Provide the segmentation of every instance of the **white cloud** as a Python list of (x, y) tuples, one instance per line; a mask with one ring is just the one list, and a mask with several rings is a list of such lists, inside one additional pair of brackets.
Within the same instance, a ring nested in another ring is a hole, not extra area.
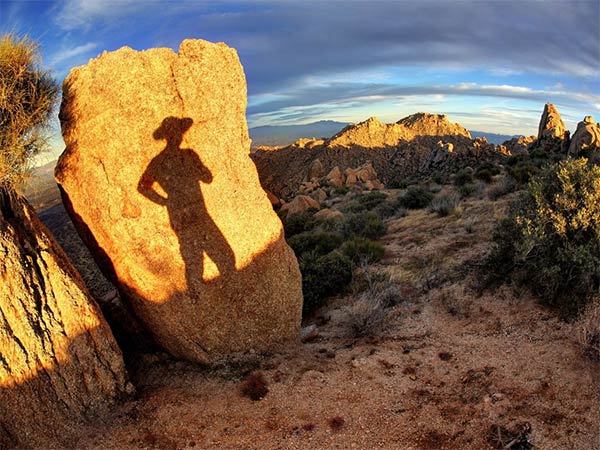
[(49, 63), (51, 66), (55, 66), (63, 62), (79, 56), (87, 54), (99, 46), (94, 42), (88, 42), (88, 43), (74, 47), (64, 48), (49, 57)]
[(55, 13), (54, 19), (57, 25), (64, 30), (69, 31), (79, 29), (87, 30), (93, 25), (96, 20), (104, 20), (124, 16), (148, 7), (147, 1), (133, 0), (65, 0)]

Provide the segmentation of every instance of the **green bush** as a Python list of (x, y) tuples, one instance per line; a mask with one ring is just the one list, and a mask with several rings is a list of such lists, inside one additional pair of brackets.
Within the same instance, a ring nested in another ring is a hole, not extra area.
[(464, 186), (462, 185), (473, 183), (473, 174), (471, 169), (466, 168), (457, 172), (454, 176), (454, 184), (457, 186)]
[(422, 187), (418, 186), (411, 186), (405, 193), (398, 197), (397, 202), (397, 207), (400, 207), (410, 209), (419, 209), (427, 207), (432, 200), (434, 196), (432, 193)]
[(315, 252), (304, 253), (299, 262), (302, 275), (302, 281), (304, 300), (303, 311), (306, 314), (323, 305), (323, 300), (329, 296), (342, 292), (352, 280), (353, 263), (350, 259), (336, 250), (326, 255), (320, 255)]
[(376, 239), (384, 235), (386, 231), (386, 227), (381, 218), (375, 213), (371, 211), (352, 214), (348, 214), (342, 224), (342, 228), (343, 232), (346, 237), (358, 236), (372, 239)]
[(27, 38), (18, 38), (11, 34), (0, 37), (0, 188), (14, 189), (19, 185), (30, 165), (32, 158), (46, 146), (45, 132), (48, 127), (48, 121), (58, 97), (58, 86), (48, 73), (40, 69), (40, 56), (37, 44)]
[(384, 256), (384, 248), (382, 244), (365, 238), (355, 236), (349, 240), (343, 243), (340, 250), (351, 260), (356, 264), (363, 262), (370, 264), (378, 261)]
[(343, 212), (349, 212), (353, 213), (371, 210), (373, 209), (382, 203), (387, 199), (387, 195), (381, 192), (377, 191), (372, 191), (355, 199), (350, 202), (343, 208)]
[(408, 187), (408, 183), (405, 179), (397, 177), (393, 177), (386, 185), (389, 189), (405, 189)]
[(378, 216), (384, 219), (398, 215), (399, 212), (402, 213), (402, 211), (399, 211), (395, 203), (389, 201), (385, 201), (377, 206), (373, 210)]
[(288, 239), (297, 234), (313, 230), (318, 225), (319, 221), (314, 217), (315, 209), (311, 209), (282, 219), (286, 238)]
[(335, 196), (343, 196), (347, 194), (350, 190), (350, 188), (349, 187), (344, 185), (345, 186), (341, 186), (333, 188), (332, 193)]
[(513, 155), (507, 158), (506, 163), (509, 167), (513, 167), (520, 163), (524, 162), (527, 158), (527, 156), (523, 154), (519, 154), (517, 155)]
[(573, 315), (598, 291), (600, 276), (600, 167), (588, 165), (584, 158), (561, 162), (544, 170), (539, 177), (532, 179), (527, 190), (518, 201), (513, 204), (507, 218), (500, 223), (494, 235), (495, 245), (486, 265), (492, 280), (501, 281), (508, 277), (527, 286), (546, 303), (558, 307), (564, 314)]
[(342, 237), (337, 233), (317, 230), (315, 231), (308, 231), (297, 234), (288, 239), (288, 243), (298, 257), (307, 252), (315, 252), (320, 255), (324, 255), (338, 248), (342, 243)]
[(488, 169), (480, 169), (475, 173), (475, 177), (489, 184), (492, 180), (493, 176), (492, 172)]
[(447, 216), (455, 212), (460, 201), (460, 196), (457, 194), (451, 194), (447, 195), (440, 195), (433, 199), (429, 207), (428, 206), (429, 211), (436, 213), (438, 216), (443, 217)]
[(461, 197), (466, 197), (470, 196), (476, 192), (478, 191), (478, 186), (474, 184), (470, 183), (468, 183), (459, 187), (458, 191)]
[(509, 174), (519, 183), (524, 184), (528, 183), (533, 176), (539, 174), (540, 170), (537, 166), (530, 162), (526, 162), (517, 165), (509, 170)]

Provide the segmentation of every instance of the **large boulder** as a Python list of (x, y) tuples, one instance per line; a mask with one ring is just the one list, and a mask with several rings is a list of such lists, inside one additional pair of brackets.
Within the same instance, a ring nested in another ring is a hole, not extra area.
[(536, 136), (531, 136), (527, 137), (523, 136), (518, 136), (505, 141), (500, 145), (505, 153), (509, 155), (516, 155), (528, 153), (527, 152), (528, 147), (536, 140)]
[(296, 258), (284, 240), (282, 226), (258, 180), (256, 169), (248, 155), (250, 144), (245, 117), (247, 100), (244, 73), (235, 50), (222, 43), (215, 44), (200, 40), (184, 40), (178, 54), (166, 47), (139, 52), (125, 47), (90, 61), (87, 65), (73, 69), (63, 84), (64, 98), (60, 114), (66, 149), (57, 163), (56, 177), (75, 225), (101, 266), (157, 341), (173, 355), (205, 364), (243, 358), (298, 339), (302, 304), (301, 278)]
[(310, 209), (319, 209), (320, 205), (318, 201), (311, 197), (306, 195), (298, 195), (292, 199), (289, 203), (284, 204), (281, 209), (282, 212), (287, 212), (287, 218), (292, 216), (309, 210)]
[(61, 448), (71, 446), (73, 433), (85, 420), (106, 412), (113, 402), (126, 393), (126, 377), (122, 355), (96, 303), (88, 293), (81, 279), (61, 249), (24, 199), (1, 190), (0, 195), (0, 313), (0, 448)]
[(553, 104), (547, 103), (544, 108), (540, 121), (538, 129), (538, 140), (549, 139), (564, 139), (565, 135), (566, 129), (559, 112)]
[(591, 149), (592, 150), (600, 149), (600, 126), (594, 122), (593, 116), (586, 116), (583, 121), (579, 122), (577, 129), (572, 137), (568, 151), (568, 154), (574, 156), (578, 156), (581, 150)]
[(343, 186), (344, 182), (344, 177), (339, 167), (335, 166), (326, 176), (326, 181), (329, 186), (335, 187), (339, 187)]

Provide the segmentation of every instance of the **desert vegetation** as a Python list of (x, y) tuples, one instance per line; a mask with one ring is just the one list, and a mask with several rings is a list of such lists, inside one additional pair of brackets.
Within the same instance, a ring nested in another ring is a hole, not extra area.
[(494, 238), (495, 244), (488, 265), (490, 274), (502, 280), (508, 277), (515, 282), (527, 287), (549, 305), (555, 306), (568, 315), (574, 315), (598, 292), (600, 271), (600, 167), (589, 165), (587, 159), (580, 158), (557, 163), (544, 169), (541, 174), (530, 181), (527, 188), (511, 206), (508, 217), (500, 222)]
[(0, 187), (13, 189), (20, 185), (34, 156), (46, 147), (46, 133), (49, 119), (58, 98), (58, 86), (49, 73), (41, 68), (39, 50), (35, 42), (25, 37), (20, 38), (15, 35), (0, 35)]

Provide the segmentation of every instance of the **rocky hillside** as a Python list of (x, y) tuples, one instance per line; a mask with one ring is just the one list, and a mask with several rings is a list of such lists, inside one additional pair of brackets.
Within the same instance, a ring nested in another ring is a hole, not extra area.
[(589, 115), (580, 123), (572, 139), (556, 107), (551, 104), (546, 104), (542, 113), (537, 136), (511, 138), (499, 145), (493, 145), (484, 138), (473, 138), (467, 129), (458, 124), (450, 122), (445, 115), (422, 113), (413, 114), (394, 123), (386, 124), (373, 117), (357, 124), (347, 126), (329, 139), (321, 140), (302, 139), (291, 145), (280, 149), (257, 150), (252, 155), (264, 188), (278, 197), (288, 199), (296, 194), (303, 182), (309, 182), (312, 177), (310, 169), (315, 162), (322, 167), (324, 175), (337, 166), (343, 172), (348, 168), (355, 168), (370, 162), (385, 186), (392, 187), (401, 185), (410, 180), (430, 178), (446, 181), (460, 169), (502, 164), (507, 156), (519, 155), (526, 160), (543, 156), (549, 158), (560, 159), (568, 154), (592, 156), (600, 145), (600, 128)]
[(385, 186), (423, 175), (436, 173), (446, 177), (455, 170), (471, 165), (478, 165), (485, 161), (498, 161), (504, 157), (503, 151), (481, 139), (473, 139), (465, 128), (449, 121), (445, 115), (417, 113), (390, 124), (383, 123), (374, 117), (360, 123), (348, 126), (328, 140), (297, 143), (275, 151), (257, 151), (251, 155), (257, 166), (263, 187), (281, 197), (290, 197), (297, 191), (301, 183), (310, 179), (308, 169), (314, 161), (319, 160), (325, 173), (337, 166), (343, 171), (347, 168), (356, 168), (370, 161)]

